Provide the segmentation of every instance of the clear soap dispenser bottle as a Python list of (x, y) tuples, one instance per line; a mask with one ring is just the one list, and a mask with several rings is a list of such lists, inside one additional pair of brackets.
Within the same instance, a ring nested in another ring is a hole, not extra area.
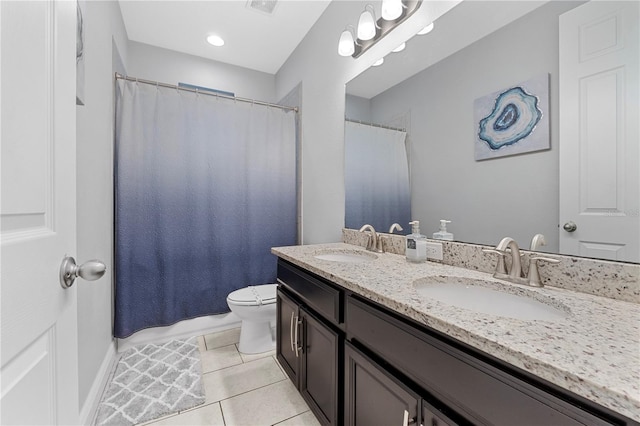
[(406, 236), (406, 260), (417, 263), (426, 261), (427, 255), (426, 251), (427, 241), (426, 236), (420, 234), (419, 225), (419, 221), (413, 221), (408, 224), (412, 225), (412, 233)]
[(441, 221), (440, 219), (440, 230), (437, 232), (433, 234), (433, 238), (436, 239), (442, 240), (453, 241), (453, 234), (447, 231), (447, 223), (451, 223), (451, 221), (442, 219)]

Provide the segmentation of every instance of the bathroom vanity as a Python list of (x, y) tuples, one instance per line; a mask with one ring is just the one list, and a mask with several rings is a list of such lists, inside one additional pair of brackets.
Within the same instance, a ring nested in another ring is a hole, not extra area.
[(573, 425), (640, 424), (640, 364), (638, 324), (639, 305), (565, 290), (546, 288), (536, 289), (510, 284), (509, 290), (557, 307), (564, 314), (557, 319), (525, 320), (474, 312), (426, 297), (418, 291), (420, 283), (434, 279), (475, 280), (500, 287), (505, 285), (488, 274), (434, 263), (410, 264), (401, 256), (393, 254), (372, 254), (357, 246), (339, 243), (331, 244), (273, 248), (272, 252), (278, 256), (278, 295), (277, 358), (320, 422), (328, 425), (419, 424), (426, 425), (485, 424), (520, 425)]

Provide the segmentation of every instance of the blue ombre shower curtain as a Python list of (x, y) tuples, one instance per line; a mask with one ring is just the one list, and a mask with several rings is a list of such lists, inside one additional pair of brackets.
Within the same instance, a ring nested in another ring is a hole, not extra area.
[(393, 223), (397, 222), (406, 230), (411, 219), (411, 209), (408, 158), (405, 144), (406, 132), (346, 121), (345, 127), (345, 224), (347, 228), (358, 229), (365, 224), (371, 224), (377, 231), (387, 232)]
[(229, 292), (245, 286), (276, 282), (276, 257), (270, 253), (270, 247), (297, 244), (296, 156), (295, 112), (131, 81), (118, 80), (116, 85), (115, 232), (116, 243), (115, 336), (121, 338), (148, 327), (171, 325), (181, 320), (229, 311), (225, 299)]

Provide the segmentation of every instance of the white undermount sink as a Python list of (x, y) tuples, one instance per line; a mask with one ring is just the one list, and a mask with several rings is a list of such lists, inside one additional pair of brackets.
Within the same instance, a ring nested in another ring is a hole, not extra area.
[(362, 263), (371, 261), (376, 259), (378, 257), (374, 254), (361, 251), (351, 250), (345, 250), (341, 251), (331, 251), (323, 252), (313, 255), (316, 259), (334, 262), (353, 263)]
[(445, 304), (480, 313), (524, 320), (559, 321), (569, 316), (569, 309), (565, 306), (551, 298), (522, 288), (496, 282), (452, 276), (434, 276), (417, 279), (413, 284), (415, 289), (420, 295), (434, 299)]

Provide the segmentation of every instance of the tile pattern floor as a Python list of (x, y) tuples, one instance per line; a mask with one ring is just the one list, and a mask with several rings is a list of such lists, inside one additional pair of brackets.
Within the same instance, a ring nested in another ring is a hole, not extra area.
[(201, 355), (206, 400), (203, 405), (147, 423), (148, 426), (174, 425), (268, 426), (319, 426), (318, 422), (303, 399), (283, 371), (276, 360), (275, 351), (254, 355), (240, 354), (237, 348), (240, 328), (220, 332), (198, 337)]

